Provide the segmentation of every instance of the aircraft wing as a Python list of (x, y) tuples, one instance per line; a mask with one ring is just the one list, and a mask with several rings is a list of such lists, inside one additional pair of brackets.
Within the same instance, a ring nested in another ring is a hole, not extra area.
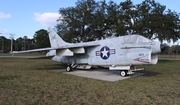
[[(78, 43), (76, 44), (70, 44), (62, 46), (56, 49), (56, 55), (65, 56), (73, 56), (75, 54), (84, 54), (85, 52), (85, 47), (92, 47), (99, 46), (99, 44), (97, 43)], [(51, 53), (50, 55), (52, 55)]]
[(44, 51), (50, 51), (45, 55), (48, 56), (52, 56), (56, 55), (65, 56), (73, 56), (75, 54), (81, 54), (85, 53), (85, 49), (83, 48), (88, 47), (98, 46), (99, 44), (97, 42), (93, 42), (79, 43), (68, 43), (63, 40), (53, 29), (49, 27), (48, 30), (50, 43), (51, 47), (49, 48), (43, 48), (30, 50), (20, 51), (12, 52), (12, 54), (23, 53), (31, 52)]
[(74, 48), (85, 47), (89, 47), (98, 46), (100, 45), (96, 43), (79, 43), (75, 44), (70, 44), (62, 46), (56, 49), (69, 48), (69, 49)]
[(25, 53), (31, 52), (46, 51), (55, 50), (56, 52), (56, 54), (51, 54), (49, 55), (54, 55), (69, 56), (73, 56), (75, 52), (77, 54), (81, 54), (85, 53), (85, 49), (83, 48), (88, 47), (99, 46), (99, 44), (95, 43), (78, 43), (76, 44), (70, 44), (61, 46), (57, 48), (50, 48), (52, 47), (48, 48), (43, 48), (30, 50), (18, 51), (13, 51), (12, 54)]
[(24, 53), (32, 52), (45, 51), (54, 50), (54, 48), (42, 48), (38, 49), (29, 50), (19, 51), (15, 51), (11, 52), (11, 54), (15, 54)]

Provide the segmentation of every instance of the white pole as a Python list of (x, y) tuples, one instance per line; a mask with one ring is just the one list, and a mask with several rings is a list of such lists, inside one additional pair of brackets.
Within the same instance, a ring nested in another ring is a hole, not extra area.
[(10, 34), (11, 36), (10, 35), (11, 41), (11, 53), (13, 50), (13, 38), (14, 34)]

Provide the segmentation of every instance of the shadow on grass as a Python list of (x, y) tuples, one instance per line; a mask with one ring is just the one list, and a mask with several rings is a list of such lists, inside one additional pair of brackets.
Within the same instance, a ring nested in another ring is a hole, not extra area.
[(150, 77), (160, 75), (162, 73), (151, 71), (145, 71), (145, 74), (141, 76)]
[[(179, 61), (171, 60), (159, 60), (157, 64), (155, 65), (146, 65), (145, 68), (146, 68), (145, 75), (142, 76), (146, 76), (149, 77), (161, 75), (164, 69), (166, 69), (166, 66), (170, 64), (179, 63)], [(144, 71), (139, 71), (142, 72)]]
[(37, 67), (36, 70), (50, 70), (61, 69), (66, 68), (66, 65), (64, 64), (53, 64), (49, 65), (43, 65), (43, 67)]

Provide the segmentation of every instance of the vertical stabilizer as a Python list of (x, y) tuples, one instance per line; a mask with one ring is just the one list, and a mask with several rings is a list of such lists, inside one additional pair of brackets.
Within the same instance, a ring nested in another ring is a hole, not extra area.
[(48, 27), (49, 38), (50, 42), (52, 48), (58, 48), (65, 45), (68, 45), (68, 43), (63, 40), (62, 39), (55, 31), (53, 31), (55, 30), (50, 27)]

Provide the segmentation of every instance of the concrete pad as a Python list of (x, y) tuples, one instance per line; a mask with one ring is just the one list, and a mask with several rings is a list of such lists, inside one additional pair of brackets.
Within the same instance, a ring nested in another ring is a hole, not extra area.
[(137, 76), (143, 75), (144, 73), (133, 72), (133, 73), (128, 76), (124, 77), (121, 77), (120, 75), (120, 71), (111, 71), (107, 69), (98, 69), (82, 70), (74, 70), (70, 72), (66, 72), (64, 68), (64, 70), (62, 69), (58, 70), (50, 70), (56, 72), (61, 72), (65, 74), (68, 74), (78, 76), (89, 78), (101, 80), (114, 82), (115, 81), (122, 80)]

